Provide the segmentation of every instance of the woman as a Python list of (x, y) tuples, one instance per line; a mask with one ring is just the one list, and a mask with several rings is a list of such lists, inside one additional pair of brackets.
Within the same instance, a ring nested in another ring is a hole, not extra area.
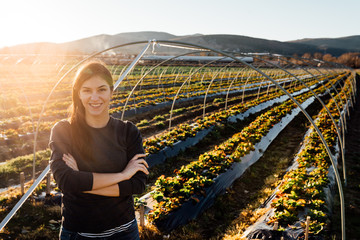
[(55, 124), (52, 129), (49, 144), (52, 151), (50, 166), (56, 182), (63, 193), (62, 214), (62, 226), (60, 232), (60, 239), (92, 239), (96, 238), (107, 239), (140, 239), (134, 212), (133, 194), (141, 194), (144, 190), (148, 171), (140, 133), (136, 126), (129, 122), (112, 118), (109, 114), (109, 105), (113, 91), (113, 80), (111, 74), (103, 64), (96, 62), (90, 62), (79, 69), (74, 80), (72, 92), (72, 108), (69, 120), (63, 120)]

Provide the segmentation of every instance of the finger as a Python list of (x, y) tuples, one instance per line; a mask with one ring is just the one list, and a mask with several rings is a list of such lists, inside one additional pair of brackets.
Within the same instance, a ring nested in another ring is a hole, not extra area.
[(67, 158), (63, 158), (63, 161), (67, 162), (66, 163), (70, 162)]
[(65, 155), (64, 154), (63, 159), (69, 162), (76, 163), (75, 159), (70, 156), (72, 155), (68, 156), (70, 155)]
[(148, 164), (145, 159), (136, 159), (132, 161), (135, 163), (140, 164), (141, 164), (145, 166), (147, 168), (149, 168)]
[(77, 166), (71, 163), (66, 165), (68, 165), (68, 166), (74, 170), (78, 169), (77, 168)]
[(137, 154), (130, 160), (135, 160), (139, 158), (146, 157), (146, 154)]
[(137, 166), (139, 170), (145, 172), (143, 173), (149, 174), (148, 169), (143, 165), (145, 164), (140, 164)]
[(147, 168), (149, 168), (148, 164), (145, 159), (138, 159), (139, 161), (137, 162), (142, 164)]
[(68, 158), (70, 157), (66, 154), (64, 154), (63, 157), (64, 160), (70, 161), (71, 159), (72, 158)]
[(74, 162), (69, 159), (68, 157), (64, 156), (63, 157), (64, 162), (69, 166), (69, 167), (74, 166)]
[(73, 168), (71, 164), (71, 163), (66, 162), (66, 165), (71, 168)]
[(135, 156), (144, 157), (147, 155), (144, 153), (138, 153), (140, 154), (136, 154)]
[(74, 165), (70, 162), (68, 161), (67, 161), (64, 162), (70, 167)]
[(66, 154), (66, 157), (70, 160), (75, 160), (70, 154)]
[(142, 166), (140, 169), (140, 171), (141, 171), (148, 175), (149, 173), (148, 169), (143, 165)]

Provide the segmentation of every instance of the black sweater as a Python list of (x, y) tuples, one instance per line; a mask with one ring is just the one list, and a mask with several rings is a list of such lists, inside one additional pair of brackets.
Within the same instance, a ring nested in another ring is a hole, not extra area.
[[(107, 125), (102, 128), (93, 128), (86, 125), (91, 137), (91, 146), (93, 153), (93, 159), (91, 162), (81, 156), (73, 147), (70, 127), (70, 123), (65, 120), (56, 123), (52, 129), (50, 139), (49, 145), (52, 151), (50, 166), (54, 177), (59, 187), (63, 193), (63, 203), (62, 207), (63, 213), (63, 225), (65, 229), (78, 232), (97, 233), (119, 226), (125, 223), (129, 222), (135, 218), (132, 194), (140, 194), (145, 190), (146, 176), (143, 172), (137, 172), (131, 179), (124, 181), (118, 183), (120, 193), (120, 197), (109, 197), (83, 193), (92, 189), (93, 179), (92, 172), (103, 173), (113, 173), (123, 171), (127, 164), (134, 155), (140, 153), (144, 153), (141, 134), (135, 125), (130, 122), (122, 121), (111, 117)], [(68, 167), (62, 159), (63, 153), (70, 153), (76, 160), (79, 171), (75, 171)]]

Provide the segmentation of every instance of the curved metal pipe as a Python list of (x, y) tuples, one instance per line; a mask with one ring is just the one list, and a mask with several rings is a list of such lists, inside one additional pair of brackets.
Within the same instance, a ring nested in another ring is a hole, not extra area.
[[(292, 97), (290, 93), (288, 92), (283, 88), (273, 79), (263, 72), (250, 64), (246, 63), (246, 62), (239, 59), (237, 59), (231, 55), (226, 53), (222, 51), (216, 50), (211, 48), (207, 48), (207, 49), (219, 54), (226, 56), (238, 61), (243, 64), (251, 68), (270, 80), (294, 102), (305, 115), (308, 120), (312, 125), (319, 136), (321, 140), (325, 147), (327, 153), (329, 157), (334, 170), (339, 192), (341, 209), (342, 232), (342, 239), (345, 240), (345, 215), (344, 200), (344, 196), (340, 178), (335, 162), (333, 158), (330, 150), (321, 132), (316, 125), (309, 114), (308, 114), (298, 101)], [(178, 42), (164, 41), (165, 42), (170, 43), (174, 43), (175, 47), (179, 44)], [(192, 46), (196, 46), (200, 47), (202, 46), (194, 45), (196, 44), (191, 44)]]
[[(333, 98), (333, 100), (335, 103), (340, 115), (340, 118), (342, 130), (343, 135), (342, 133), (343, 140), (342, 138), (343, 143), (342, 147), (345, 151), (345, 135), (347, 127), (346, 122), (345, 115), (343, 115), (341, 114), (341, 110), (335, 98)], [(334, 71), (331, 74), (330, 70), (329, 70), (325, 68), (324, 70), (328, 72), (331, 76), (339, 74), (338, 72)], [(332, 87), (332, 88), (336, 93), (337, 96), (339, 93), (336, 88), (331, 82), (331, 81), (329, 82)], [(341, 97), (339, 97), (340, 102), (343, 107), (348, 106), (344, 104)], [(346, 172), (345, 167), (344, 165), (343, 171), (344, 176), (346, 176)], [(314, 69), (321, 73), (320, 69), (314, 67)], [(306, 62), (302, 59), (303, 62), (309, 65), (311, 65), (307, 62)], [(345, 186), (347, 185), (347, 181), (345, 179)], [(341, 87), (342, 89), (342, 87), (339, 81), (340, 88)], [(347, 99), (346, 93), (345, 95), (346, 99)], [(349, 113), (349, 109), (347, 107), (347, 109)], [(308, 61), (310, 61), (311, 60), (305, 59)], [(346, 162), (343, 162), (343, 166), (345, 163)], [(331, 94), (331, 93), (329, 94), (333, 97)], [(345, 157), (342, 158), (345, 159)]]
[(233, 61), (231, 62), (230, 63), (226, 65), (217, 72), (218, 73), (214, 75), (214, 76), (210, 82), (207, 88), (204, 99), (203, 112), (203, 118), (205, 117), (206, 107), (206, 101), (209, 90), (214, 80), (222, 69), (224, 69), (229, 65), (235, 61)]
[(244, 84), (242, 96), (242, 103), (244, 103), (245, 90), (246, 88), (247, 83), (252, 76), (252, 74), (256, 72), (255, 70), (255, 72), (251, 72), (251, 73), (247, 78)]
[[(196, 52), (192, 52), (178, 55), (162, 61), (154, 66), (141, 77), (132, 89), (127, 98), (122, 112), (121, 119), (122, 120), (124, 119), (124, 115), (126, 110), (126, 107), (128, 103), (130, 98), (139, 84), (140, 84), (147, 75), (155, 69), (165, 63), (175, 59), (182, 56), (190, 54), (198, 53), (200, 51), (194, 51)], [(175, 80), (176, 82), (176, 79)]]
[[(240, 72), (235, 76), (237, 77), (233, 78), (231, 82), (227, 91), (225, 103), (225, 112), (227, 109), (227, 105), (229, 92), (231, 88), (234, 81), (237, 80), (238, 77), (241, 72)], [(245, 71), (243, 71), (243, 73), (241, 77), (242, 80), (243, 75), (244, 77)]]
[(175, 103), (176, 100), (179, 94), (182, 89), (182, 88), (187, 82), (191, 77), (194, 74), (199, 71), (203, 68), (219, 60), (213, 60), (199, 68), (186, 79), (182, 84), (178, 90), (174, 98), (170, 112), (169, 125), (169, 130), (171, 129), (171, 125), (173, 110)]
[[(34, 155), (36, 151), (36, 145), (39, 128), (40, 123), (45, 110), (47, 104), (50, 98), (57, 87), (71, 72), (83, 63), (90, 59), (91, 58), (97, 55), (107, 51), (113, 49), (130, 45), (138, 44), (142, 43), (146, 43), (146, 41), (140, 41), (142, 42), (129, 43), (116, 46), (100, 51), (89, 56), (80, 61), (68, 70), (58, 81), (51, 90), (44, 103), (41, 112), (40, 112), (35, 134), (34, 139)], [(36, 188), (45, 176), (49, 173), (50, 169), (50, 166), (48, 165), (37, 179), (30, 188), (17, 203), (10, 212), (0, 224), (0, 231), (3, 229), (8, 222), (12, 218), (27, 199)]]
[[(316, 131), (325, 147), (326, 151), (329, 156), (332, 165), (334, 169), (336, 181), (337, 181), (340, 198), (341, 204), (342, 234), (343, 239), (345, 240), (345, 221), (344, 200), (341, 182), (340, 179), (339, 174), (336, 167), (329, 148), (321, 132), (307, 112), (306, 112), (296, 99), (293, 98), (289, 92), (280, 85), (273, 79), (262, 71), (258, 69), (250, 64), (240, 59), (235, 58), (234, 56), (224, 52), (207, 47), (200, 46), (200, 45), (171, 41), (167, 41), (154, 41), (154, 43), (162, 44), (164, 46), (168, 46), (180, 48), (191, 48), (204, 49), (207, 51), (211, 51), (220, 55), (229, 57), (242, 64), (254, 70), (269, 80), (274, 83), (274, 85), (286, 94), (299, 108), (305, 115)], [(140, 41), (142, 42), (130, 43), (121, 45), (110, 48), (93, 54), (81, 61), (68, 71), (59, 81), (54, 87), (53, 89), (55, 89), (65, 76), (74, 69), (82, 63), (92, 57), (103, 52), (122, 46), (132, 45), (142, 43), (147, 43), (144, 41)], [(43, 109), (44, 109), (47, 102), (46, 100)], [(52, 95), (53, 91), (49, 94)]]
[[(316, 97), (320, 102), (323, 106), (329, 115), (335, 127), (338, 137), (340, 145), (342, 159), (343, 165), (343, 172), (344, 184), (346, 187), (347, 181), (346, 173), (345, 160), (345, 154), (344, 143), (342, 137), (342, 135), (335, 120), (330, 112), (330, 111), (319, 97), (311, 90), (312, 93), (316, 95)], [(305, 69), (301, 66), (294, 63), (293, 64), (302, 69), (311, 75), (324, 87), (326, 91), (330, 96), (334, 102), (336, 106), (339, 113), (340, 118), (340, 122), (342, 120), (341, 115), (341, 111), (337, 103), (337, 102), (330, 92), (329, 90), (317, 77), (310, 72)], [(288, 61), (285, 59), (283, 59), (283, 61)], [(329, 78), (329, 82), (331, 81)]]

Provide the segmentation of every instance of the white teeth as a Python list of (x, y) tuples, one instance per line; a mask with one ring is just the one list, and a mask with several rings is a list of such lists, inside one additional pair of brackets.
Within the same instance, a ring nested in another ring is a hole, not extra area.
[(101, 104), (100, 103), (96, 104), (90, 104), (92, 103), (88, 104), (93, 107), (99, 107)]

